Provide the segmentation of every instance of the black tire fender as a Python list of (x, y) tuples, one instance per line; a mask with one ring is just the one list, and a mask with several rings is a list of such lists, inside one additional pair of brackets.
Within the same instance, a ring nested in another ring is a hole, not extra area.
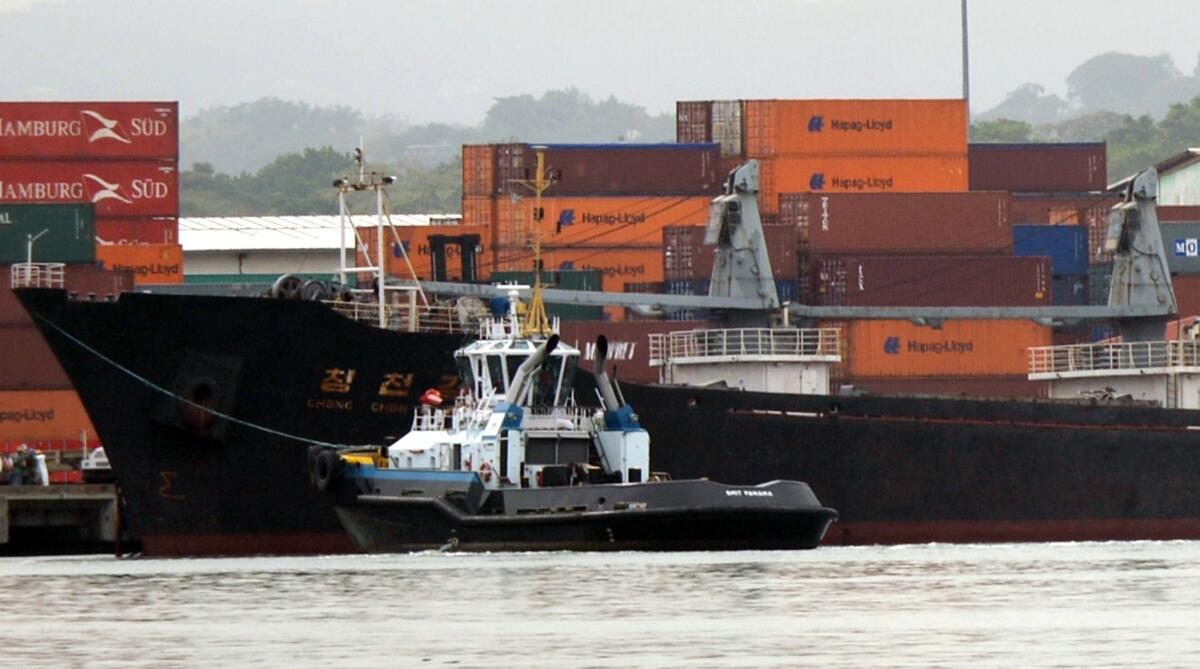
[(343, 462), (339, 455), (334, 450), (323, 449), (316, 456), (314, 470), (314, 479), (317, 488), (322, 491), (326, 491), (334, 489), (341, 478)]

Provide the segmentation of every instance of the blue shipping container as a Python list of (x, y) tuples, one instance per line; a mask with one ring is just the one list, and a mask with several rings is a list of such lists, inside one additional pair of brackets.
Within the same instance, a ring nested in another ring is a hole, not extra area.
[(1051, 272), (1054, 276), (1085, 275), (1088, 270), (1088, 231), (1086, 227), (1073, 225), (1023, 225), (1013, 225), (1013, 254), (1017, 256), (1045, 256), (1051, 258)]

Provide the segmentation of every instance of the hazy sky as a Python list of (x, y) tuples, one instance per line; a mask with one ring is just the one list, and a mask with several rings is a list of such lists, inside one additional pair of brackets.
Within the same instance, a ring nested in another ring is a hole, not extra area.
[[(959, 0), (594, 0), (448, 1), (361, 0), (0, 0), (0, 42), (3, 46), (0, 92), (4, 99), (178, 99), (185, 117), (207, 106), (251, 101), (267, 95), (322, 104), (345, 104), (372, 113), (389, 113), (412, 121), (479, 122), (493, 98), (574, 85), (593, 97), (615, 97), (645, 106), (653, 113), (672, 111), (679, 99), (865, 97), (958, 97), (961, 93)], [(984, 111), (1021, 83), (1031, 81), (1062, 94), (1068, 72), (1089, 57), (1112, 50), (1145, 55), (1170, 54), (1184, 74), (1194, 71), (1200, 51), (1200, 1), (1184, 0), (970, 0), (972, 111)]]

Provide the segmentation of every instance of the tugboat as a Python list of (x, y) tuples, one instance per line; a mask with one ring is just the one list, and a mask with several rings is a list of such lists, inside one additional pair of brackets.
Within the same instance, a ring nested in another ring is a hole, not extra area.
[[(388, 447), (369, 450), (315, 445), (309, 452), (312, 483), (331, 497), (338, 516), (359, 550), (375, 553), (445, 549), (465, 551), (534, 550), (711, 550), (816, 548), (838, 513), (822, 505), (805, 482), (778, 480), (752, 486), (729, 486), (705, 479), (671, 480), (667, 474), (650, 473), (650, 438), (604, 371), (608, 344), (602, 335), (597, 341), (595, 369), (600, 409), (577, 407), (570, 390), (580, 351), (560, 341), (557, 333), (522, 330), (514, 289), (507, 317), (483, 322), (479, 338), (454, 354), (466, 391), (445, 408), (436, 390), (426, 391), (409, 433)], [(538, 314), (536, 289), (531, 314)]]

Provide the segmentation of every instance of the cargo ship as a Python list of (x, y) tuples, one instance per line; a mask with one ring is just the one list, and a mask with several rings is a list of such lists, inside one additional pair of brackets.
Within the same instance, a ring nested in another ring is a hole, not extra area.
[[(310, 485), (306, 453), (311, 444), (387, 444), (407, 432), (416, 398), (430, 388), (450, 397), (459, 380), (451, 360), (464, 336), (393, 327), (404, 310), (380, 312), (380, 328), (355, 322), (314, 301), (124, 293), (114, 302), (74, 301), (61, 291), (29, 289), (16, 292), (78, 390), (109, 453), (126, 499), (131, 525), (152, 555), (321, 552), (352, 549), (327, 502)], [(863, 543), (1200, 538), (1200, 493), (1187, 476), (1200, 465), (1200, 412), (1177, 403), (1122, 402), (1095, 395), (1086, 400), (996, 400), (908, 396), (843, 396), (804, 379), (788, 392), (705, 388), (688, 385), (622, 384), (624, 400), (640, 408), (644, 425), (657, 441), (651, 467), (683, 477), (712, 477), (743, 485), (778, 477), (807, 481), (822, 502), (840, 511), (842, 521), (826, 536), (826, 543)], [(698, 330), (678, 335), (728, 344), (747, 334), (736, 354), (692, 343), (684, 351), (705, 350), (768, 376), (780, 361), (809, 365), (832, 355), (819, 332), (788, 330)], [(734, 276), (730, 269), (754, 264), (718, 255), (713, 303), (742, 288), (766, 296), (770, 273)], [(1119, 385), (1119, 374), (1145, 375), (1147, 370), (1100, 365), (1087, 383)], [(581, 402), (597, 395), (582, 372), (574, 385)], [(1078, 351), (1093, 361), (1113, 360), (1113, 349)], [(756, 218), (744, 199), (736, 217), (744, 224)], [(1177, 365), (1200, 359), (1176, 352), (1167, 357)], [(720, 220), (728, 225), (731, 202), (725, 198)], [(764, 248), (717, 251), (762, 255)], [(263, 471), (273, 471), (271, 486), (260, 485)], [(1160, 358), (1138, 354), (1147, 364)]]

